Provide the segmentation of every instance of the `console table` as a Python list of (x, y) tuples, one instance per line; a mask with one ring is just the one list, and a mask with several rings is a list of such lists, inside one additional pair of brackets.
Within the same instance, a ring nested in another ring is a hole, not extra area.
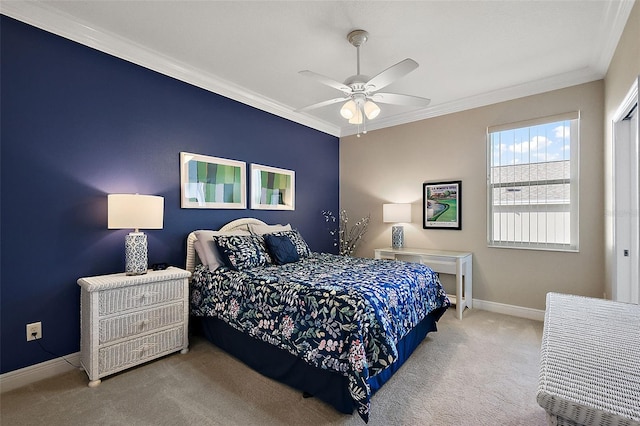
[(456, 295), (447, 295), (452, 303), (456, 305), (456, 312), (458, 317), (461, 321), (465, 307), (472, 308), (472, 253), (468, 252), (448, 251), (428, 249), (410, 248), (380, 248), (375, 250), (375, 259), (389, 259), (409, 261), (425, 264), (437, 273), (452, 274), (456, 276)]

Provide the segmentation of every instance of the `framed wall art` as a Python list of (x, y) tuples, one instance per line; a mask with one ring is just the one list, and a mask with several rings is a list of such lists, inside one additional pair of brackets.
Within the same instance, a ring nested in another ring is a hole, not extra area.
[(180, 152), (181, 173), (181, 208), (228, 209), (246, 209), (246, 163), (239, 161), (184, 152)]
[(250, 195), (251, 203), (251, 209), (274, 210), (295, 210), (295, 173), (294, 171), (256, 164), (251, 164), (251, 191)]
[(445, 182), (423, 183), (423, 229), (449, 229), (460, 230), (462, 217), (461, 212), (461, 200), (462, 194), (461, 185), (461, 181), (449, 181)]

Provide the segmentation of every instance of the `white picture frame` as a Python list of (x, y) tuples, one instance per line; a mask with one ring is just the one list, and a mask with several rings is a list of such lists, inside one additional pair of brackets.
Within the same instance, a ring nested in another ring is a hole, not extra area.
[(273, 167), (257, 164), (251, 164), (250, 168), (251, 184), (250, 198), (251, 202), (251, 209), (266, 210), (295, 210), (295, 171)]
[(184, 152), (180, 152), (181, 196), (181, 208), (213, 209), (246, 209), (247, 204), (246, 199), (246, 162)]

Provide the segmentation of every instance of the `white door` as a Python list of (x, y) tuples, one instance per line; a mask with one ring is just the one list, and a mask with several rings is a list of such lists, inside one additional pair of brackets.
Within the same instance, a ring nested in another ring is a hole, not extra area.
[(640, 304), (640, 186), (640, 171), (638, 104), (638, 83), (637, 81), (622, 105), (613, 127), (614, 166), (614, 255), (613, 300)]

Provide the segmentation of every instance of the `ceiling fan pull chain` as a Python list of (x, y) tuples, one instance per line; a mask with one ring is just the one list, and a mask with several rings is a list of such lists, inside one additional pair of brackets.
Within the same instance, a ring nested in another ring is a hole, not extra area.
[(361, 133), (366, 134), (367, 132), (366, 127), (366, 123), (367, 119), (364, 108), (364, 102), (362, 102), (361, 105), (361, 110), (362, 122), (363, 132)]
[[(361, 137), (361, 134), (365, 134), (367, 133), (366, 124), (367, 118), (364, 109), (364, 103), (360, 102), (357, 106), (358, 106), (358, 113), (361, 118), (358, 123), (358, 129), (357, 138)], [(361, 129), (361, 125), (362, 127), (362, 132)]]

